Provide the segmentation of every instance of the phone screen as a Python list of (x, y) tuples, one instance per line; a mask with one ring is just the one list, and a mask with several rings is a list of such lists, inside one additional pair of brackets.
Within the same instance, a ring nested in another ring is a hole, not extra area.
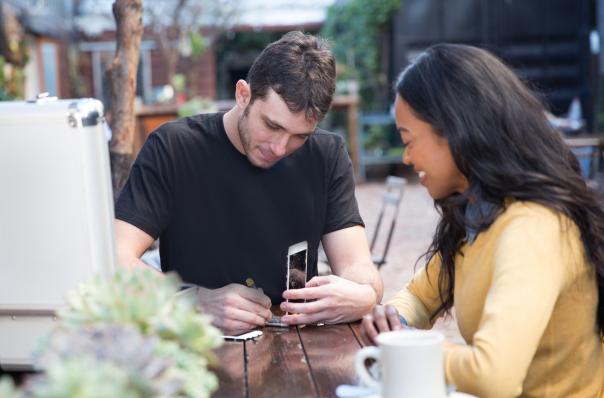
[[(288, 289), (297, 289), (305, 287), (307, 275), (307, 250), (302, 250), (289, 255), (288, 260), (288, 268), (289, 266), (288, 275)], [(301, 302), (304, 300), (290, 300), (293, 302)]]

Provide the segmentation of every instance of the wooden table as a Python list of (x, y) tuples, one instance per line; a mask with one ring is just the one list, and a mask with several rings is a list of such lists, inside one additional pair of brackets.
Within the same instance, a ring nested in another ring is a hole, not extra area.
[[(218, 363), (213, 369), (219, 380), (219, 389), (211, 396), (215, 398), (286, 397), (290, 398), (317, 397), (336, 397), (335, 392), (336, 387), (341, 384), (358, 384), (354, 364), (355, 353), (362, 347), (359, 332), (360, 322), (349, 324), (279, 328), (264, 328), (262, 337), (244, 342), (225, 341), (223, 346), (215, 351)], [(0, 372), (0, 375), (6, 374), (12, 377), (19, 385), (30, 372)]]
[(254, 341), (240, 342), (226, 342), (216, 352), (219, 363), (215, 371), (219, 379), (219, 389), (211, 396), (215, 398), (232, 397), (336, 397), (335, 392), (336, 387), (341, 384), (358, 384), (354, 367), (354, 358), (357, 351), (362, 347), (358, 333), (360, 322), (351, 324), (293, 327), (288, 329), (276, 328), (264, 328), (262, 336)]

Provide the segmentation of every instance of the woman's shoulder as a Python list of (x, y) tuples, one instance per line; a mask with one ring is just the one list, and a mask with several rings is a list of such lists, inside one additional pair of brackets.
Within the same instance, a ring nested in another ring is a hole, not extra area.
[(492, 228), (500, 233), (510, 233), (518, 236), (538, 234), (545, 239), (548, 236), (552, 238), (556, 237), (563, 238), (566, 242), (572, 246), (581, 246), (581, 235), (579, 229), (573, 220), (565, 214), (558, 210), (543, 204), (531, 201), (510, 200), (506, 200), (504, 210), (496, 219), (492, 226)]
[(496, 244), (498, 249), (502, 249), (508, 253), (513, 246), (513, 251), (522, 255), (529, 253), (537, 253), (544, 258), (549, 258), (545, 263), (550, 263), (548, 273), (552, 270), (553, 263), (560, 259), (559, 263), (562, 267), (564, 278), (567, 282), (574, 280), (576, 276), (580, 275), (588, 269), (583, 245), (580, 230), (572, 219), (559, 211), (543, 204), (530, 201), (508, 201), (504, 210), (492, 225), (493, 231), (491, 237)]
[(563, 235), (580, 239), (580, 233), (574, 221), (562, 212), (558, 210), (537, 202), (507, 199), (503, 211), (496, 219), (492, 225), (492, 230), (501, 232), (508, 231), (523, 234), (534, 232), (540, 232), (557, 235)]
[(558, 223), (562, 219), (568, 220), (568, 217), (559, 211), (543, 204), (531, 201), (525, 201), (510, 199), (506, 199), (504, 209), (496, 221), (511, 221), (520, 218), (528, 222), (532, 221), (539, 222), (554, 222)]

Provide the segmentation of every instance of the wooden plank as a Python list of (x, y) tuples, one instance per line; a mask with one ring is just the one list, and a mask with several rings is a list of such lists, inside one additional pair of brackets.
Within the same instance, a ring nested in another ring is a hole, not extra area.
[(359, 172), (358, 133), (358, 115), (359, 97), (355, 93), (350, 95), (342, 95), (334, 96), (331, 106), (331, 110), (345, 109), (347, 113), (347, 123), (346, 127), (348, 138), (348, 148), (355, 174), (357, 177)]
[(365, 342), (362, 340), (360, 331), (361, 327), (361, 321), (356, 321), (358, 322), (350, 323), (349, 326), (358, 342), (361, 346), (366, 346)]
[(341, 384), (358, 384), (354, 364), (355, 355), (361, 347), (348, 323), (339, 325), (309, 326), (299, 329), (303, 347), (308, 359), (314, 381), (317, 387), (319, 397), (336, 397), (335, 392), (336, 387)]
[(251, 341), (246, 342), (248, 386), (249, 398), (262, 397), (317, 397), (316, 390), (312, 380), (310, 372), (300, 341), (299, 336), (295, 328), (284, 329), (280, 328), (265, 328), (263, 336), (253, 342)]
[(219, 380), (219, 385), (218, 390), (211, 396), (214, 398), (240, 398), (246, 396), (245, 381), (245, 369), (244, 342), (233, 342), (225, 341), (222, 347), (218, 348), (215, 352), (216, 357), (218, 362), (217, 366), (212, 368)]

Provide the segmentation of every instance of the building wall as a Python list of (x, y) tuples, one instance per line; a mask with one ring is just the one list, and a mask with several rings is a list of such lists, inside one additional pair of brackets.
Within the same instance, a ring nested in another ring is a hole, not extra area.
[[(177, 66), (177, 73), (182, 73), (188, 76), (187, 86), (190, 96), (200, 96), (212, 99), (216, 99), (216, 64), (214, 49), (208, 48), (203, 55), (198, 58), (193, 64), (181, 62)], [(166, 61), (162, 57), (161, 53), (154, 44), (154, 37), (149, 32), (145, 32), (142, 41), (146, 43), (151, 43), (153, 48), (149, 49), (149, 57), (142, 56), (140, 63), (150, 62), (150, 83), (151, 88), (157, 88), (171, 83), (171, 78), (168, 74)], [(91, 51), (81, 51), (80, 55), (82, 62), (80, 66), (82, 75), (86, 77), (86, 88), (89, 92), (94, 93), (94, 76), (93, 55)], [(106, 45), (114, 45), (115, 41), (115, 32), (111, 31), (106, 31), (96, 38), (84, 37), (81, 41), (89, 43), (103, 43)], [(108, 56), (112, 56), (114, 50), (110, 50), (113, 52), (103, 51), (104, 65)], [(142, 68), (149, 66), (142, 64), (139, 68), (139, 73), (142, 73)], [(138, 81), (140, 85), (145, 83), (141, 81), (140, 75)], [(146, 50), (141, 49), (141, 54)]]

